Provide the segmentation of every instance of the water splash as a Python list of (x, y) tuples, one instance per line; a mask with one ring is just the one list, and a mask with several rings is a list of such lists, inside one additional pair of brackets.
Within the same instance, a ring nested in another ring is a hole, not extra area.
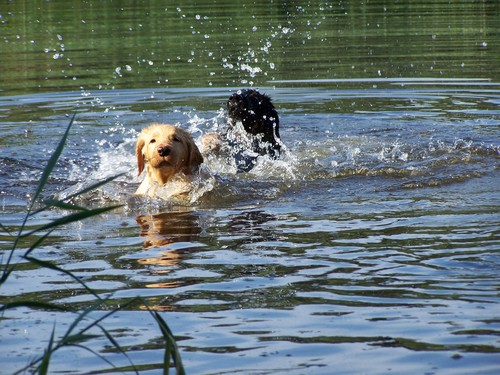
[(161, 186), (154, 186), (154, 198), (158, 198), (172, 203), (183, 204), (193, 204), (197, 202), (207, 193), (213, 190), (217, 184), (215, 176), (206, 165), (201, 167), (199, 172), (187, 180), (185, 176), (181, 175), (177, 176), (171, 181)]

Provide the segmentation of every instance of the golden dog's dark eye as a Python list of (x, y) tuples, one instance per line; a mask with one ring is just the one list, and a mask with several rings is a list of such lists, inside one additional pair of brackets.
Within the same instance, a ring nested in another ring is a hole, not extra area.
[(173, 139), (174, 142), (181, 142), (181, 140), (176, 136), (174, 136)]
[(150, 140), (150, 143), (155, 143), (156, 142), (156, 138), (155, 140), (154, 138)]

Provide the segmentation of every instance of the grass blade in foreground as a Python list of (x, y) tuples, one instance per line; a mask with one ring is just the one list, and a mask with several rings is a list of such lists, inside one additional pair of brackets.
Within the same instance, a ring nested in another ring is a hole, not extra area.
[(38, 369), (38, 373), (41, 375), (43, 374), (43, 375), (48, 373), (49, 364), (53, 348), (55, 332), (56, 328), (55, 322), (54, 325), (49, 341), (48, 346), (44, 353), (41, 364), (40, 365)]
[(175, 339), (170, 329), (159, 313), (156, 311), (152, 311), (148, 309), (151, 313), (157, 322), (162, 332), (165, 342), (164, 367), (164, 374), (167, 375), (169, 374), (170, 364), (170, 359), (172, 359), (176, 370), (178, 375), (185, 375), (185, 371), (182, 362)]
[(34, 195), (33, 196), (28, 212), (31, 212), (32, 208), (40, 194), (44, 188), (48, 179), (54, 168), (64, 148), (66, 140), (69, 134), (70, 129), (73, 123), (76, 116), (76, 112), (72, 117), (68, 125), (64, 134), (54, 152), (51, 156), (46, 167), (43, 172)]
[[(88, 351), (92, 353), (116, 369), (112, 362), (102, 354), (85, 345), (86, 341), (104, 336), (115, 349), (128, 359), (133, 372), (139, 373), (126, 351), (103, 325), (103, 321), (127, 306), (126, 304), (107, 312), (97, 318), (93, 318), (88, 314), (108, 309), (107, 300), (102, 298), (79, 277), (51, 262), (41, 260), (30, 255), (37, 249), (50, 237), (54, 230), (71, 223), (97, 216), (115, 209), (121, 206), (102, 207), (95, 209), (88, 209), (67, 201), (106, 184), (120, 175), (96, 183), (61, 200), (49, 199), (44, 201), (42, 207), (34, 211), (33, 209), (38, 201), (62, 152), (75, 116), (73, 116), (63, 136), (51, 157), (41, 176), (32, 199), (28, 206), (27, 212), (18, 228), (16, 236), (1, 223), (0, 228), (12, 239), (12, 248), (3, 267), (0, 283), (7, 282), (16, 269), (17, 264), (11, 265), (13, 257), (15, 251), (19, 251), (18, 246), (20, 239), (28, 240), (32, 243), (25, 249), (22, 257), (37, 267), (44, 268), (66, 274), (83, 286), (86, 292), (97, 298), (97, 302), (83, 311), (79, 312), (64, 334), (57, 340), (55, 323), (43, 354), (37, 356), (16, 373), (22, 373), (28, 371), (34, 371), (39, 374), (48, 374), (52, 356), (63, 347), (73, 347)], [(185, 373), (174, 337), (166, 323), (159, 314), (148, 309), (152, 316), (156, 320), (165, 340), (165, 351), (163, 369), (164, 373), (168, 374), (172, 362), (179, 375), (184, 375)], [(55, 305), (49, 302), (31, 301), (27, 300), (4, 304), (0, 304), (0, 311), (4, 313), (10, 309), (24, 307), (48, 311), (56, 310), (68, 313), (74, 313), (68, 307)], [(73, 212), (30, 230), (24, 231), (29, 219), (37, 214), (53, 208), (67, 210)], [(93, 329), (99, 329), (98, 334), (89, 331)], [(79, 328), (85, 321), (84, 327)]]
[(91, 210), (80, 211), (54, 220), (49, 223), (44, 225), (29, 232), (21, 234), (20, 237), (26, 237), (34, 234), (38, 232), (52, 229), (64, 225), (78, 221), (84, 220), (84, 219), (100, 215), (101, 214), (115, 209), (121, 207), (121, 205), (114, 205), (116, 206), (111, 206), (99, 208)]
[(1, 281), (5, 282), (13, 269), (10, 266), (14, 252), (17, 248), (17, 245), (21, 237), (21, 235), (30, 216), (35, 203), (43, 190), (64, 148), (66, 140), (69, 134), (69, 132), (76, 116), (76, 112), (72, 117), (68, 125), (64, 134), (55, 150), (51, 156), (41, 176), (34, 194), (23, 221), (22, 222), (19, 229), (18, 236), (14, 239), (12, 248), (2, 271)]

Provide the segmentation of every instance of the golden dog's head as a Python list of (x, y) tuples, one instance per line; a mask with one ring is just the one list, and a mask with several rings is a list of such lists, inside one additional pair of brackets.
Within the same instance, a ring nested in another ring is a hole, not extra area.
[(203, 161), (203, 158), (191, 135), (179, 127), (163, 124), (154, 124), (142, 130), (136, 145), (136, 152), (138, 168), (138, 174), (139, 176), (147, 165), (147, 174), (151, 182), (156, 182), (160, 184), (166, 183), (175, 175), (181, 172), (188, 176), (199, 169), (198, 168)]

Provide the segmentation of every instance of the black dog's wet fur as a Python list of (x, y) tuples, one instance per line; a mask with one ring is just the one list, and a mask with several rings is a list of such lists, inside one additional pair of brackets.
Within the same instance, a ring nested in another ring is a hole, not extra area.
[(239, 121), (241, 121), (246, 132), (255, 136), (261, 136), (260, 143), (268, 143), (267, 147), (262, 148), (259, 144), (255, 144), (253, 151), (262, 154), (268, 154), (274, 157), (278, 156), (281, 149), (281, 144), (279, 132), (279, 117), (270, 97), (255, 90), (251, 89), (242, 89), (230, 96), (227, 102), (228, 117), (230, 126), (234, 126)]

